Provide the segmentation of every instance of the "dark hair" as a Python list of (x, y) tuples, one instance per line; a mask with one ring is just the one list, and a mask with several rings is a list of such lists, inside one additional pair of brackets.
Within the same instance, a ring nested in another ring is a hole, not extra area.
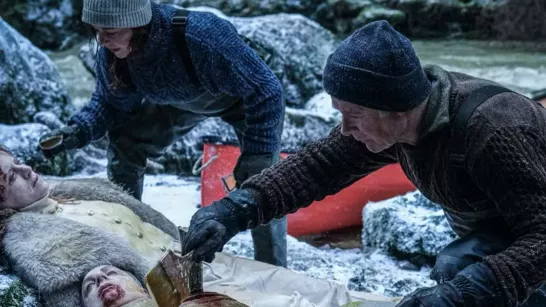
[[(6, 147), (5, 146), (0, 144), (0, 152), (3, 152), (11, 156), (11, 157), (15, 157), (13, 153)], [(4, 198), (5, 186), (4, 186), (0, 184), (0, 206), (3, 202), (4, 204)], [(1, 174), (2, 174), (1, 170), (0, 173)]]
[[(108, 70), (111, 83), (108, 86), (114, 90), (133, 86), (131, 80), (125, 59), (120, 59), (108, 52), (106, 61), (109, 66)], [(144, 46), (148, 40), (150, 35), (150, 24), (144, 26), (132, 29), (133, 31), (133, 35), (130, 42), (131, 50), (132, 54), (139, 52)], [(97, 42), (97, 49), (94, 55), (98, 56), (98, 48), (100, 48), (97, 38), (97, 32), (95, 28), (89, 25), (88, 28), (92, 38)]]

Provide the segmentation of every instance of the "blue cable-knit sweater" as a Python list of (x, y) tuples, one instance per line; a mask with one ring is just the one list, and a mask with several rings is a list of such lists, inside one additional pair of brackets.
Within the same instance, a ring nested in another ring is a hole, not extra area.
[(106, 132), (123, 123), (128, 117), (128, 112), (141, 105), (144, 98), (148, 101), (159, 104), (171, 104), (181, 101), (189, 101), (209, 90), (213, 95), (222, 94), (242, 98), (247, 128), (243, 137), (243, 151), (258, 153), (274, 152), (280, 149), (280, 126), (283, 121), (282, 85), (270, 69), (253, 50), (240, 39), (234, 26), (227, 21), (207, 12), (191, 12), (188, 17), (186, 32), (186, 38), (191, 57), (201, 85), (197, 86), (192, 84), (180, 58), (172, 37), (172, 30), (170, 19), (175, 13), (175, 8), (169, 5), (152, 3), (153, 17), (151, 23), (151, 35), (144, 48), (137, 53), (126, 58), (133, 83), (136, 87), (136, 91), (111, 90), (108, 86), (110, 82), (106, 57), (107, 50), (101, 47), (98, 52), (96, 66), (97, 74), (96, 87), (90, 102), (71, 118), (68, 124), (78, 124), (81, 129), (81, 145), (87, 144), (104, 136)]

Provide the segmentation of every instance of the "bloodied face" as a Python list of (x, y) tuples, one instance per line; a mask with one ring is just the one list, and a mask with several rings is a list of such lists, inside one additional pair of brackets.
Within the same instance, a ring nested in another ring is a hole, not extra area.
[(19, 163), (17, 159), (8, 153), (0, 150), (0, 208), (4, 208), (21, 209), (45, 197), (48, 193), (49, 185), (27, 165)]
[(118, 307), (138, 300), (145, 299), (149, 297), (145, 289), (143, 289), (134, 276), (124, 271), (112, 266), (99, 266), (88, 273), (84, 278), (82, 286), (82, 295), (85, 307)]
[(109, 50), (118, 58), (122, 59), (128, 56), (132, 52), (131, 42), (133, 35), (133, 29), (129, 28), (106, 28), (94, 27), (97, 34), (97, 38), (100, 45)]

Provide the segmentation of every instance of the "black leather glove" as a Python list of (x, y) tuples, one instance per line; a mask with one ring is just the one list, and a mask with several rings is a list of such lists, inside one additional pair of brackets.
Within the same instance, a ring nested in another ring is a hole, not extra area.
[(464, 301), (462, 295), (454, 285), (449, 282), (437, 286), (419, 289), (402, 300), (396, 307), (451, 307), (464, 306)]
[(221, 251), (224, 245), (234, 236), (239, 232), (258, 226), (253, 223), (257, 216), (258, 207), (251, 195), (247, 190), (241, 189), (233, 192), (224, 198), (198, 210), (192, 217), (188, 231), (183, 243), (183, 255), (193, 251), (193, 260), (197, 262), (203, 261), (212, 262), (215, 256), (215, 252)]
[(263, 170), (273, 165), (276, 160), (274, 154), (270, 153), (247, 153), (243, 152), (240, 156), (234, 168), (233, 174), (236, 181), (237, 188), (239, 188), (245, 180), (254, 175), (259, 174)]
[[(42, 136), (39, 141), (40, 143), (40, 148), (45, 157), (49, 159), (55, 156), (64, 151), (78, 148), (82, 145), (79, 138), (80, 132), (79, 126), (75, 125), (71, 125), (69, 126), (65, 126), (61, 128), (53, 130), (50, 132)], [(58, 136), (62, 136), (62, 141), (56, 146), (43, 146), (45, 145), (49, 145), (47, 141), (52, 138)]]
[(476, 263), (467, 267), (456, 275), (453, 280), (445, 282), (434, 287), (420, 289), (403, 299), (396, 307), (500, 307), (504, 306), (503, 299), (499, 287), (492, 271), (484, 263)]

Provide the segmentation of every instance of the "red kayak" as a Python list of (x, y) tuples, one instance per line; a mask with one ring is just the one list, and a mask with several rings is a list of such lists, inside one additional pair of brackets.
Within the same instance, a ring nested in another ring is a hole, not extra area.
[[(309, 207), (301, 209), (292, 214), (288, 215), (288, 233), (293, 236), (309, 235), (346, 227), (362, 225), (362, 209), (368, 202), (383, 200), (415, 190), (415, 186), (407, 179), (399, 164), (393, 164), (382, 168), (341, 191), (335, 195), (329, 196), (322, 200), (312, 203)], [(201, 181), (202, 185), (201, 196), (203, 206), (208, 206), (214, 201), (221, 199), (235, 187), (232, 172), (240, 152), (238, 146), (205, 143), (202, 164)], [(283, 152), (280, 158), (284, 158), (289, 155)]]

